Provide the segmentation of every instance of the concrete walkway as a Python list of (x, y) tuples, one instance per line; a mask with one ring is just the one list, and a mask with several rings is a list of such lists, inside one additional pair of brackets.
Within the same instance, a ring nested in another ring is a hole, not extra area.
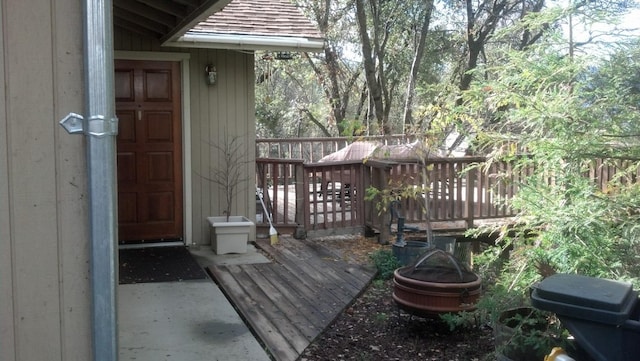
[[(257, 340), (215, 283), (208, 279), (202, 280), (162, 283), (150, 283), (119, 285), (118, 290), (119, 346), (119, 360), (154, 361), (210, 361), (214, 360), (227, 361), (239, 360), (268, 361), (270, 357)], [(264, 263), (269, 261), (252, 248), (244, 255), (217, 256), (207, 248), (203, 247), (197, 250), (191, 250), (198, 262), (204, 267), (215, 264), (223, 264)]]

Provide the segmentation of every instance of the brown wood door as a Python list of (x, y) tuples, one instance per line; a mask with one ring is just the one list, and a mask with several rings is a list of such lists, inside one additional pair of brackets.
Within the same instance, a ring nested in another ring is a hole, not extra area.
[(115, 60), (115, 79), (116, 113), (119, 120), (119, 129), (117, 140), (118, 220), (120, 242), (136, 242), (183, 239), (182, 141), (180, 74), (180, 64), (175, 62)]

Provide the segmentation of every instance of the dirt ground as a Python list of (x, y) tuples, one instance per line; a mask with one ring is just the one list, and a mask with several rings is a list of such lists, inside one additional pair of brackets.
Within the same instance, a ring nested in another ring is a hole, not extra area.
[[(382, 281), (374, 281), (365, 291), (327, 330), (312, 343), (302, 355), (300, 360), (305, 361), (346, 360), (431, 360), (448, 361), (459, 360), (469, 361), (494, 360), (494, 342), (491, 328), (487, 327), (450, 331), (447, 324), (438, 318), (428, 319), (412, 316), (398, 309), (392, 298), (392, 280)], [(360, 262), (370, 262), (369, 255), (382, 247), (392, 247), (379, 245), (375, 240), (362, 237), (356, 239), (352, 238), (324, 239), (317, 240), (351, 261)]]

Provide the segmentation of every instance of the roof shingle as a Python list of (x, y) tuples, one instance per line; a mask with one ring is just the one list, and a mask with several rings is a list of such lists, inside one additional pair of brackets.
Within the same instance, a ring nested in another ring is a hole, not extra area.
[(323, 35), (311, 21), (292, 3), (288, 0), (234, 0), (225, 7), (191, 29), (190, 32), (236, 35), (244, 35), (290, 37), (301, 37), (315, 39), (324, 39)]

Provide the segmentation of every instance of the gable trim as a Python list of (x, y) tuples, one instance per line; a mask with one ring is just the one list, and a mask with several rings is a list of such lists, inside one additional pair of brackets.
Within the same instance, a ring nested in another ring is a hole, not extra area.
[(310, 52), (319, 52), (323, 50), (325, 43), (324, 39), (320, 39), (297, 37), (267, 36), (228, 34), (203, 33), (187, 32), (186, 34), (178, 38), (177, 41), (164, 43), (163, 46), (198, 48), (229, 49), (236, 50), (276, 50), (287, 51)]
[(207, 0), (202, 4), (187, 17), (170, 32), (161, 39), (161, 43), (175, 39), (178, 35), (187, 31), (200, 22), (203, 21), (213, 14), (221, 10), (231, 2), (231, 0)]

